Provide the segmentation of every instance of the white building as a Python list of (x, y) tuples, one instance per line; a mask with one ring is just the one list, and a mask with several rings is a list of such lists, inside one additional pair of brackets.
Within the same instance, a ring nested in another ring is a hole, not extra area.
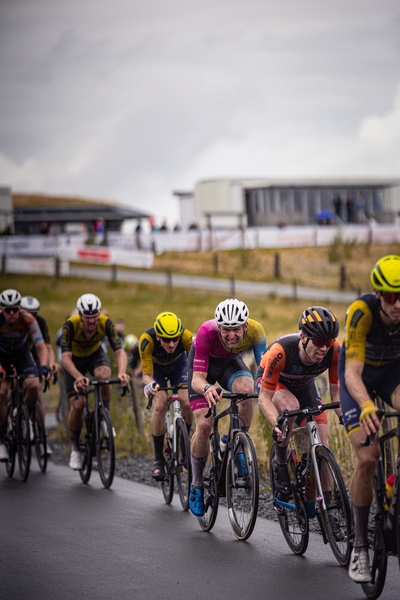
[(173, 192), (181, 200), (181, 220), (184, 230), (195, 221), (201, 228), (254, 227), (285, 225), (309, 225), (317, 221), (353, 223), (365, 223), (374, 218), (379, 223), (394, 223), (400, 210), (400, 180), (363, 178), (333, 179), (221, 179), (199, 181), (192, 192)]

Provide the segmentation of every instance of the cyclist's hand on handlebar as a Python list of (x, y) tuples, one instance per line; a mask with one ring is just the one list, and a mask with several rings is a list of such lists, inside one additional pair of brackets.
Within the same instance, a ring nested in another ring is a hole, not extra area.
[(206, 400), (210, 408), (214, 403), (214, 405), (221, 400), (223, 392), (223, 390), (219, 388), (219, 394), (217, 389), (214, 385), (210, 384), (206, 384), (203, 391), (204, 397)]
[(148, 398), (153, 395), (157, 392), (159, 388), (159, 384), (157, 384), (154, 380), (144, 386), (144, 391), (146, 398)]
[(362, 431), (367, 435), (374, 434), (379, 430), (381, 422), (377, 415), (378, 409), (375, 405), (372, 400), (368, 400), (361, 405), (360, 423)]
[(74, 387), (75, 391), (79, 393), (79, 391), (84, 390), (89, 384), (89, 379), (86, 377), (82, 376), (78, 378), (77, 378), (74, 383)]
[(126, 387), (130, 381), (130, 377), (128, 374), (124, 373), (120, 373), (119, 375), (118, 373), (118, 379), (120, 380), (121, 384), (122, 387)]
[(53, 375), (58, 373), (60, 368), (60, 366), (56, 363), (52, 363), (51, 365), (50, 363), (50, 368), (51, 372)]
[(51, 373), (47, 367), (48, 366), (42, 365), (40, 368), (40, 377), (45, 381), (49, 380), (51, 376)]
[(286, 436), (288, 432), (288, 427), (285, 428), (285, 436), (282, 435), (282, 431), (279, 426), (280, 425), (275, 425), (272, 430), (272, 437), (275, 442), (279, 444), (281, 443)]

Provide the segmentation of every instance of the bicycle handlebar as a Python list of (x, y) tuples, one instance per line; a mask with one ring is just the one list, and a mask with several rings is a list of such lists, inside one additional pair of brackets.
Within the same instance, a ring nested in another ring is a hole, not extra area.
[[(233, 392), (227, 392), (223, 394), (221, 399), (224, 398), (226, 399), (242, 401), (248, 398), (258, 398), (258, 393)], [(212, 412), (212, 407), (209, 407), (209, 411), (205, 414), (205, 418), (209, 418), (211, 416)], [(222, 390), (219, 386), (216, 390), (219, 396)]]
[[(92, 384), (93, 386), (100, 385), (117, 384), (115, 383), (121, 384), (120, 379), (116, 378), (105, 380), (94, 380), (96, 379), (89, 380), (89, 385), (84, 388), (79, 390), (75, 395), (76, 398), (79, 398), (80, 395), (84, 395), (89, 393), (91, 391), (88, 389)], [(127, 386), (122, 387), (121, 397), (125, 396), (126, 394), (131, 395), (130, 389), (129, 388), (129, 384), (125, 385)]]
[[(187, 389), (187, 384), (178, 384), (180, 385), (161, 388), (158, 389), (157, 392), (162, 391), (167, 391), (165, 392), (171, 391), (175, 393), (180, 389)], [(151, 394), (148, 399), (148, 403), (146, 407), (147, 410), (151, 409), (153, 401), (154, 394)]]
[(302, 416), (300, 415), (307, 416), (318, 415), (326, 410), (335, 409), (340, 407), (340, 402), (332, 402), (330, 403), (319, 406), (309, 407), (303, 409), (299, 409), (294, 411), (290, 411), (284, 410), (277, 418), (277, 425), (282, 433), (282, 441), (286, 436), (286, 430), (288, 419), (291, 417)]
[[(375, 436), (377, 432), (375, 432), (375, 433), (367, 435), (366, 439), (362, 441), (361, 441), (360, 445), (363, 447), (373, 445)], [(384, 409), (378, 409), (376, 415), (377, 416), (379, 420), (381, 420), (383, 416), (392, 416), (396, 416), (396, 413), (395, 414), (389, 413), (385, 413)], [(400, 413), (397, 413), (399, 415), (400, 417)]]

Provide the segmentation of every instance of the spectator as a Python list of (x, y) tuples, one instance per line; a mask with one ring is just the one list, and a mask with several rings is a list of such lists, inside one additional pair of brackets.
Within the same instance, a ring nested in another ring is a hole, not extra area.
[(347, 222), (350, 223), (354, 223), (355, 221), (355, 214), (354, 200), (352, 194), (349, 192), (347, 195), (346, 203), (347, 217)]
[(125, 322), (123, 318), (118, 318), (115, 324), (115, 326), (116, 330), (119, 337), (123, 346), (124, 346), (125, 336), (124, 332), (125, 330)]
[(160, 226), (160, 231), (166, 232), (167, 230), (168, 232), (168, 228), (166, 220), (165, 219), (162, 223), (161, 228)]
[(181, 226), (179, 222), (177, 222), (174, 227), (173, 230), (174, 232), (178, 232), (181, 231)]

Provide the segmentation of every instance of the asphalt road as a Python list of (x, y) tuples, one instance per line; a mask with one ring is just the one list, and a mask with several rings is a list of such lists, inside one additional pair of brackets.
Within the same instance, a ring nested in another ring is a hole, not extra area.
[[(345, 569), (338, 566), (329, 548), (316, 533), (311, 535), (308, 549), (304, 557), (295, 557), (287, 547), (277, 523), (259, 518), (252, 536), (246, 543), (237, 541), (230, 527), (225, 507), (221, 507), (215, 527), (211, 533), (202, 532), (193, 516), (181, 510), (177, 497), (171, 506), (164, 505), (161, 490), (116, 478), (111, 490), (103, 490), (97, 472), (93, 472), (90, 485), (81, 484), (79, 474), (66, 467), (50, 464), (45, 476), (39, 472), (34, 458), (28, 483), (22, 483), (17, 472), (12, 479), (7, 478), (4, 465), (0, 465), (0, 505), (1, 509), (0, 542), (0, 599), (5, 600), (141, 600), (201, 600), (205, 598), (241, 600), (301, 600), (309, 598), (328, 600), (360, 599), (364, 597), (361, 588), (349, 580)], [(382, 600), (393, 600), (399, 597), (400, 576), (397, 559), (391, 558)]]

